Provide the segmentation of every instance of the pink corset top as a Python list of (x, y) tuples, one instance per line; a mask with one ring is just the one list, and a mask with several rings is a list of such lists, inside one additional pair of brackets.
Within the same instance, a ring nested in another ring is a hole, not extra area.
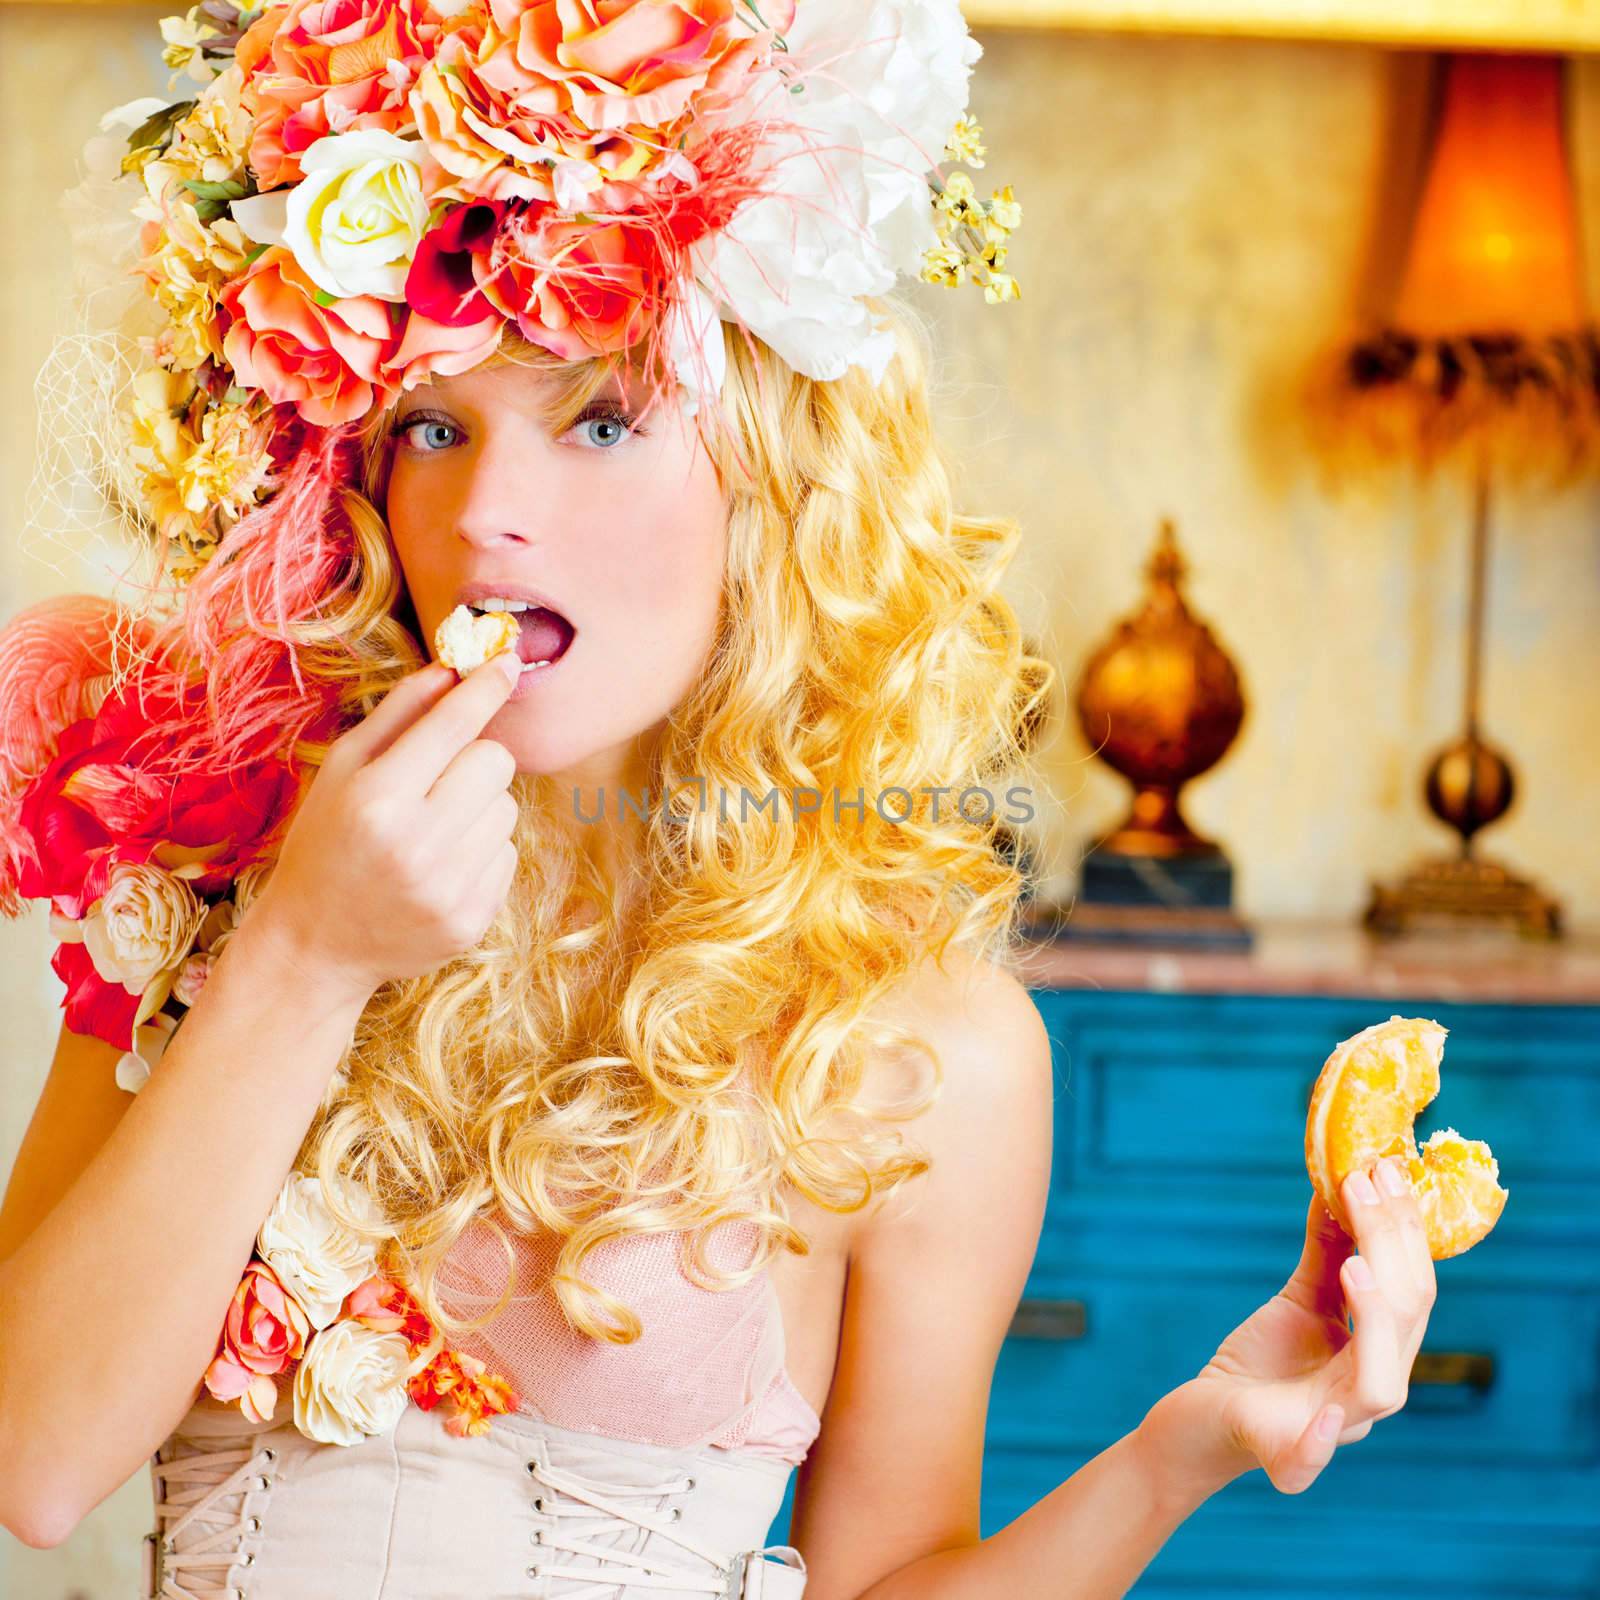
[[(821, 1428), (817, 1414), (788, 1377), (780, 1302), (765, 1269), (737, 1288), (717, 1292), (701, 1286), (685, 1273), (687, 1234), (631, 1235), (591, 1249), (581, 1268), (582, 1277), (635, 1311), (643, 1332), (629, 1345), (593, 1339), (571, 1327), (550, 1284), (556, 1252), (555, 1236), (522, 1234), (506, 1229), (516, 1255), (512, 1298), (487, 1328), (457, 1336), (453, 1343), (508, 1379), (519, 1393), (519, 1411), (567, 1429), (673, 1448), (715, 1447), (745, 1451), (798, 1466)], [(441, 1301), (456, 1316), (480, 1316), (504, 1288), (508, 1266), (504, 1246), (481, 1218), (458, 1239), (439, 1271)], [(728, 1221), (712, 1231), (705, 1253), (724, 1271), (748, 1266), (757, 1236), (753, 1224)]]

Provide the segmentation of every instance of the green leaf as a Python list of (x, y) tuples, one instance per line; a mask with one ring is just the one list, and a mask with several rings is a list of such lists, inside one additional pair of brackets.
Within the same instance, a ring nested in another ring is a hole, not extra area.
[(196, 202), (194, 209), (199, 220), (205, 225), (217, 220), (228, 212), (226, 202), (220, 200), (206, 199), (201, 199)]
[(319, 288), (313, 291), (313, 298), (316, 304), (325, 308), (335, 306), (338, 298)]
[(252, 265), (271, 247), (264, 243), (256, 246), (248, 253), (244, 260), (244, 264), (247, 268)]
[(128, 146), (131, 151), (139, 151), (167, 142), (170, 138), (173, 123), (196, 105), (197, 101), (192, 99), (178, 102), (160, 109), (131, 131), (128, 137)]
[(182, 186), (201, 200), (228, 201), (244, 197), (247, 188), (243, 182), (232, 179), (220, 182), (210, 182), (202, 180), (182, 180)]
[(222, 397), (225, 402), (236, 404), (246, 403), (251, 397), (251, 390), (237, 385), (231, 385), (224, 392)]

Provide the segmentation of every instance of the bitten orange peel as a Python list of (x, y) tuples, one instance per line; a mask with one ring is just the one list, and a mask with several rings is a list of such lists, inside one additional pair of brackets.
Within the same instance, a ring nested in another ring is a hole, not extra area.
[(1462, 1254), (1483, 1239), (1497, 1223), (1509, 1194), (1498, 1182), (1498, 1164), (1485, 1141), (1465, 1138), (1450, 1127), (1435, 1131), (1419, 1150), (1414, 1138), (1414, 1120), (1439, 1092), (1441, 1059), (1448, 1030), (1433, 1020), (1394, 1016), (1343, 1041), (1330, 1054), (1313, 1089), (1308, 1110), (1305, 1143), (1307, 1169), (1316, 1192), (1340, 1226), (1355, 1235), (1340, 1195), (1344, 1180), (1353, 1170), (1364, 1170), (1385, 1157), (1397, 1156), (1409, 1173), (1425, 1226), (1431, 1258), (1439, 1260)]

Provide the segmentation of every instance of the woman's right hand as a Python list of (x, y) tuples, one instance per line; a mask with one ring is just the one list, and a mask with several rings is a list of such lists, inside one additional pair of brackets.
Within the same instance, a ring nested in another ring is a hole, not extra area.
[(519, 809), (509, 787), (517, 769), (505, 745), (477, 736), (512, 691), (506, 653), (458, 680), (452, 669), (434, 662), (403, 679), (366, 718), (335, 740), (298, 806), (273, 867), (243, 922), (278, 940), (299, 969), (320, 983), (346, 987), (363, 1000), (385, 982), (423, 975), (480, 941), (505, 899), (518, 861), (512, 836)]

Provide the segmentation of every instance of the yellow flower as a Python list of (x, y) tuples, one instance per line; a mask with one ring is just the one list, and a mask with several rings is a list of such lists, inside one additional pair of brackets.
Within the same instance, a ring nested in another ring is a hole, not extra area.
[(985, 164), (982, 158), (986, 152), (986, 147), (981, 143), (982, 131), (976, 120), (968, 114), (963, 114), (958, 120), (948, 142), (944, 153), (947, 160), (956, 161), (975, 168), (982, 168)]
[(985, 298), (988, 303), (993, 304), (1020, 299), (1020, 288), (1017, 281), (1012, 275), (1005, 273), (991, 273), (984, 287)]
[(921, 277), (927, 282), (954, 288), (964, 281), (967, 269), (967, 257), (959, 250), (947, 243), (929, 247), (925, 254)]
[(994, 191), (988, 214), (998, 226), (1007, 230), (1014, 230), (1020, 227), (1022, 222), (1022, 206), (1014, 197), (1012, 186), (1008, 185)]
[(950, 174), (945, 183), (943, 194), (937, 198), (940, 209), (959, 217), (975, 201), (976, 193), (972, 178), (967, 173), (958, 172)]
[(194, 107), (174, 124), (172, 142), (157, 160), (145, 164), (146, 185), (152, 197), (160, 200), (168, 195), (169, 187), (193, 181), (215, 184), (242, 179), (255, 120), (239, 101), (244, 74), (233, 64), (202, 91)]
[(154, 520), (164, 536), (182, 548), (173, 565), (187, 572), (203, 561), (222, 532), (253, 506), (271, 471), (265, 433), (252, 405), (206, 398), (186, 373), (153, 367), (140, 374), (133, 384), (131, 437), (145, 469), (143, 486)]
[(995, 247), (1002, 247), (1009, 243), (1011, 230), (994, 221), (992, 217), (985, 215), (979, 225), (986, 248)]
[(181, 71), (198, 83), (208, 83), (215, 75), (215, 70), (199, 52), (205, 39), (217, 36), (220, 30), (201, 17), (198, 6), (184, 14), (161, 18), (159, 24), (162, 37), (167, 43), (162, 53), (163, 62), (176, 72)]
[[(231, 218), (222, 217), (208, 225), (202, 222), (188, 196), (181, 191), (164, 204), (153, 200), (140, 206), (138, 215), (159, 223), (153, 246), (141, 264), (156, 299), (167, 313), (170, 326), (163, 332), (160, 355), (170, 364), (193, 371), (209, 359), (220, 363), (223, 358), (216, 299), (228, 281), (242, 272), (252, 247)], [(148, 172), (161, 163), (151, 163)]]

